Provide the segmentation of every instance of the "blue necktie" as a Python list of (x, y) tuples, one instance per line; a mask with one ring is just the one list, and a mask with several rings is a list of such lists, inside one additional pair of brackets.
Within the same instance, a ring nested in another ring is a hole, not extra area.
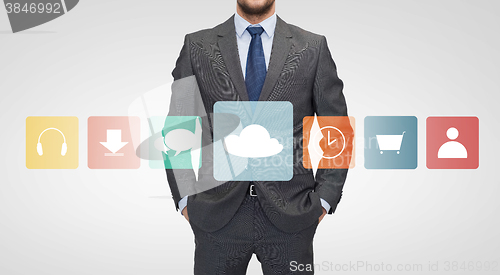
[(245, 83), (250, 101), (258, 101), (263, 87), (267, 72), (263, 48), (261, 36), (264, 30), (262, 27), (253, 27), (249, 26), (247, 29), (250, 34), (251, 34), (252, 38), (249, 48), (247, 59)]

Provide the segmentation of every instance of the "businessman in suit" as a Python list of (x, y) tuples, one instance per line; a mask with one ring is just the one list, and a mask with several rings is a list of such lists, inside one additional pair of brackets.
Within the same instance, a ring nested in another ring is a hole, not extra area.
[[(226, 182), (218, 184), (207, 190), (187, 196), (181, 196), (182, 184), (194, 180), (192, 176), (167, 169), (167, 176), (176, 206), (190, 223), (195, 237), (195, 274), (245, 274), (250, 259), (254, 253), (260, 262), (264, 274), (314, 274), (310, 269), (292, 271), (290, 264), (313, 265), (313, 238), (318, 224), (327, 213), (332, 214), (339, 203), (348, 169), (319, 169), (314, 177), (312, 170), (304, 168), (302, 161), (302, 121), (305, 116), (347, 116), (347, 108), (343, 93), (343, 82), (338, 78), (336, 67), (327, 45), (326, 38), (286, 23), (275, 14), (275, 0), (237, 0), (237, 13), (219, 26), (186, 35), (183, 47), (172, 73), (175, 81), (191, 77), (196, 80), (206, 116), (203, 120), (203, 145), (212, 143), (213, 106), (218, 101), (287, 101), (293, 104), (293, 122), (294, 150), (293, 177), (289, 182), (267, 181)], [(210, 152), (203, 151), (203, 167), (208, 172), (200, 176), (200, 181), (207, 177), (211, 167)], [(179, 106), (173, 94), (170, 113)]]

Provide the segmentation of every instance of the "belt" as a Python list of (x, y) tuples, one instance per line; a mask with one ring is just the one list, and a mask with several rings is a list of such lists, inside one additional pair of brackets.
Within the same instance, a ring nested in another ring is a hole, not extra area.
[(250, 184), (249, 189), (249, 195), (253, 197), (256, 197), (257, 195), (255, 191), (255, 186), (254, 184)]

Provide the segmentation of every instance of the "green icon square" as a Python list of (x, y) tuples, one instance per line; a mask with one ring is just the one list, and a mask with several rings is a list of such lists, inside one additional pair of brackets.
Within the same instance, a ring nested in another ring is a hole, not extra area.
[[(198, 169), (202, 166), (201, 157), (201, 118), (198, 116), (168, 116), (166, 117), (153, 117), (150, 119), (155, 129), (161, 129), (161, 141), (164, 150), (161, 151), (162, 156), (162, 160), (151, 160), (149, 164), (152, 169), (193, 169), (193, 163), (197, 163)], [(182, 137), (177, 139), (177, 144), (166, 144), (169, 142), (165, 142), (165, 137), (168, 135), (173, 135)], [(160, 147), (157, 140), (151, 140), (150, 150), (158, 150)], [(199, 149), (199, 155), (195, 156), (198, 160), (198, 161), (191, 159), (195, 149)]]

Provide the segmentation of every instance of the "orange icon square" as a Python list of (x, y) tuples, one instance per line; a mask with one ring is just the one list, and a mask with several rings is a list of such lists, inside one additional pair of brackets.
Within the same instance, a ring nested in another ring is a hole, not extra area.
[(317, 169), (345, 169), (354, 167), (354, 145), (355, 121), (354, 117), (342, 116), (318, 116), (316, 121), (314, 116), (308, 116), (303, 118), (303, 164), (306, 169), (311, 169), (317, 165)]

